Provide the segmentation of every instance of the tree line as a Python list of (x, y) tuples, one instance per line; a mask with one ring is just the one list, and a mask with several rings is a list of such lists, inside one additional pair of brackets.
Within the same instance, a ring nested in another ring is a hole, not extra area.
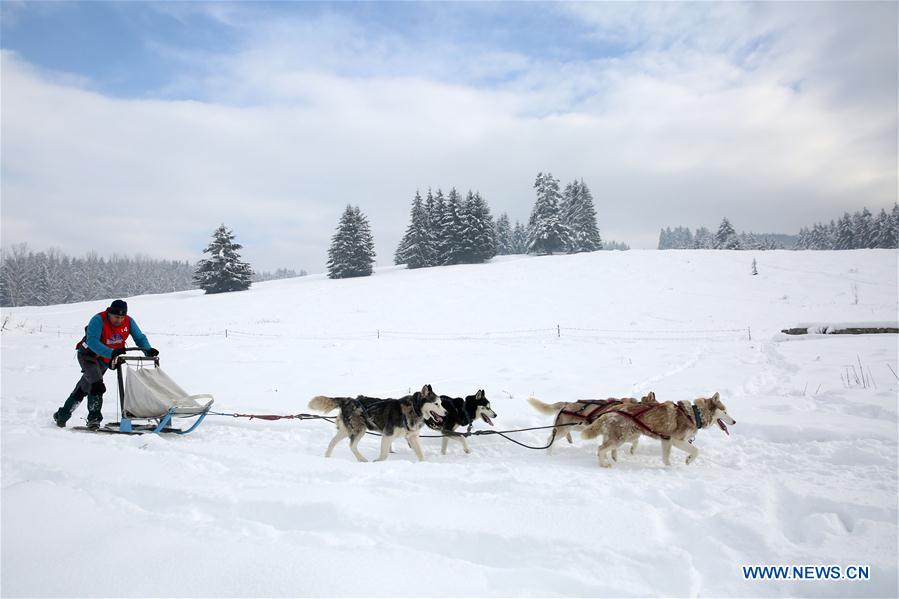
[(686, 227), (665, 228), (660, 231), (658, 249), (728, 249), (761, 250), (782, 249), (794, 245), (796, 237), (782, 234), (760, 234), (749, 232), (737, 233), (728, 219), (724, 218), (715, 233), (704, 227), (700, 227), (693, 232), (690, 228)]
[[(536, 199), (527, 227), (516, 221), (514, 227), (506, 213), (494, 219), (488, 204), (479, 192), (469, 190), (464, 197), (454, 187), (445, 195), (439, 187), (435, 194), (430, 188), (424, 199), (417, 190), (411, 206), (409, 224), (394, 254), (394, 264), (404, 264), (411, 269), (435, 266), (482, 263), (497, 255), (572, 253), (595, 251), (603, 248), (591, 192), (582, 179), (573, 181), (560, 192), (559, 181), (549, 173), (539, 173), (534, 184)], [(340, 220), (328, 253), (328, 273), (331, 279), (370, 275), (375, 256), (373, 239), (367, 218), (357, 206), (347, 206)], [(625, 244), (614, 244), (616, 249), (628, 249)]]
[(889, 213), (883, 208), (875, 218), (866, 207), (852, 215), (847, 212), (836, 221), (831, 220), (829, 224), (818, 223), (810, 227), (801, 229), (798, 236), (777, 234), (736, 233), (729, 220), (725, 217), (714, 234), (702, 226), (694, 232), (686, 227), (665, 228), (660, 231), (658, 249), (716, 249), (749, 250), (785, 249), (802, 250), (836, 250), (870, 248), (899, 248), (899, 205), (895, 204)]
[[(17, 244), (0, 251), (0, 306), (7, 307), (52, 305), (149, 294), (165, 293), (202, 288), (213, 294), (216, 290), (233, 291), (233, 284), (218, 284), (211, 280), (198, 279), (198, 270), (205, 261), (193, 265), (187, 261), (157, 260), (142, 256), (129, 257), (116, 255), (106, 258), (90, 253), (82, 258), (68, 256), (57, 249), (33, 251), (25, 244)], [(307, 272), (282, 268), (272, 272), (254, 272), (247, 265), (249, 280), (244, 288), (250, 287), (248, 283), (301, 276)], [(241, 268), (234, 270), (222, 263), (222, 273), (229, 281), (236, 272), (247, 272)], [(235, 260), (242, 264), (238, 253)]]
[(55, 249), (36, 252), (30, 250), (26, 244), (18, 244), (2, 251), (2, 267), (0, 271), (0, 305), (7, 307), (48, 305), (89, 301), (119, 296), (124, 297), (146, 294), (174, 292), (194, 288), (193, 279), (194, 269), (188, 262), (150, 259), (142, 256), (126, 257), (115, 255), (107, 259), (90, 252), (84, 258), (70, 257)]
[(851, 214), (845, 212), (837, 221), (831, 220), (828, 224), (818, 223), (808, 228), (801, 228), (795, 249), (826, 250), (889, 248), (899, 248), (899, 204), (895, 204), (889, 213), (882, 208), (876, 217), (866, 208)]

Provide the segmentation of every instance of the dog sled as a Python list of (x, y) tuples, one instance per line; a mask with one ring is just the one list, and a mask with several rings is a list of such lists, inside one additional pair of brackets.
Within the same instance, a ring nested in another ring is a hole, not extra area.
[[(190, 395), (172, 380), (159, 366), (159, 358), (144, 356), (140, 348), (126, 348), (126, 353), (118, 357), (115, 365), (117, 381), (119, 421), (105, 424), (99, 431), (125, 434), (164, 433), (187, 434), (196, 429), (208, 414), (215, 399), (209, 394)], [(184, 430), (172, 426), (174, 419), (191, 419), (196, 419)], [(141, 352), (141, 355), (127, 355), (131, 351)]]

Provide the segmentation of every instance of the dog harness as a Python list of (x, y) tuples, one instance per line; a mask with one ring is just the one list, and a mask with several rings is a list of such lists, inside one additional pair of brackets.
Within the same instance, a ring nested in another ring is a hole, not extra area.
[[(643, 409), (633, 413), (618, 409), (614, 409), (619, 405), (612, 405), (595, 416), (590, 422), (597, 419), (601, 415), (609, 413), (616, 413), (631, 419), (635, 425), (648, 435), (665, 440), (670, 440), (670, 436), (659, 433), (653, 430), (642, 421), (641, 417), (648, 412), (665, 404), (652, 404), (647, 406)], [(677, 405), (678, 410), (690, 420), (695, 420), (697, 427), (697, 431), (701, 426), (701, 417), (697, 407), (693, 404), (693, 417), (692, 419), (680, 402)], [(614, 401), (619, 404), (624, 403), (619, 400), (603, 400), (606, 401)]]
[(562, 409), (559, 413), (585, 420), (586, 424), (591, 424), (603, 414), (608, 412), (612, 408), (623, 403), (620, 399), (604, 399), (602, 400), (578, 400), (578, 403), (584, 404), (576, 411)]

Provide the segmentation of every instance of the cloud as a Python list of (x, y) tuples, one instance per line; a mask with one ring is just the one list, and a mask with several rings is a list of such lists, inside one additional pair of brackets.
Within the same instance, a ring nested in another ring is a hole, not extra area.
[[(582, 26), (580, 43), (625, 43), (625, 51), (573, 57), (529, 54), (521, 43), (506, 46), (442, 36), (405, 35), (384, 25), (369, 27), (348, 15), (325, 12), (273, 22), (262, 12), (241, 13), (231, 5), (192, 8), (178, 16), (186, 22), (205, 11), (236, 32), (240, 43), (228, 52), (170, 47), (161, 41), (151, 48), (186, 68), (152, 99), (111, 98), (53, 74), (38, 71), (10, 51), (2, 52), (3, 243), (27, 241), (34, 247), (59, 246), (75, 253), (89, 250), (196, 259), (220, 221), (232, 227), (256, 268), (322, 268), (330, 236), (346, 203), (357, 204), (370, 216), (380, 264), (388, 264), (406, 224), (412, 195), (426, 186), (480, 190), (495, 212), (526, 221), (533, 201), (533, 176), (547, 169), (564, 181), (583, 177), (595, 194), (603, 236), (650, 248), (664, 225), (714, 226), (727, 215), (738, 229), (788, 232), (849, 210), (887, 206), (896, 200), (895, 90), (882, 80), (896, 75), (895, 30), (892, 51), (878, 36), (861, 33), (884, 16), (882, 4), (860, 18), (830, 7), (712, 4), (563, 4), (549, 7)], [(167, 3), (165, 10), (188, 10)]]

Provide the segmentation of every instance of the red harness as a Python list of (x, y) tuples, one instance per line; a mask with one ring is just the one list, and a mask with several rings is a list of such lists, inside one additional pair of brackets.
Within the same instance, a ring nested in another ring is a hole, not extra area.
[[(576, 411), (572, 411), (563, 409), (559, 413), (582, 419), (588, 425), (592, 423), (602, 415), (617, 406), (623, 403), (620, 399), (606, 399), (604, 400), (580, 400), (576, 403), (586, 404)], [(589, 412), (585, 413), (583, 412), (589, 408)]]
[[(670, 436), (658, 433), (645, 424), (641, 418), (646, 413), (664, 404), (651, 404), (634, 413), (617, 409), (623, 402), (617, 399), (608, 399), (606, 400), (587, 400), (580, 402), (587, 404), (576, 412), (563, 409), (560, 413), (583, 419), (587, 425), (591, 424), (601, 416), (608, 413), (616, 413), (631, 419), (641, 430), (651, 436), (665, 440), (669, 440)], [(677, 408), (691, 421), (695, 420), (687, 412), (681, 403), (677, 403)], [(591, 406), (592, 410), (585, 414), (583, 410)]]

